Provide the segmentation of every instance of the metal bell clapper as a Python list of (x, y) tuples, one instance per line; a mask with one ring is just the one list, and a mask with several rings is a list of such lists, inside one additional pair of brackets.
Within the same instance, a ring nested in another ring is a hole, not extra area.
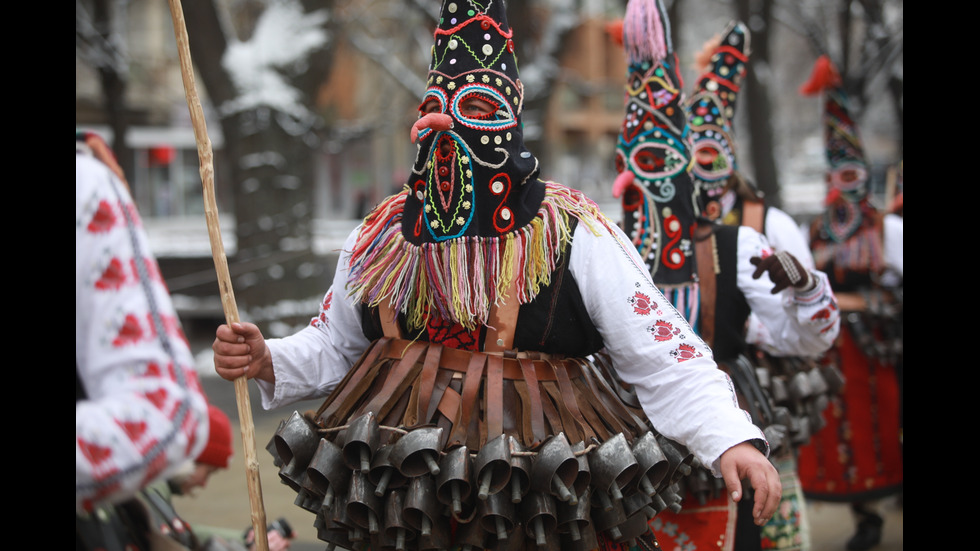
[(392, 446), (390, 461), (404, 476), (409, 478), (426, 474), (437, 476), (440, 472), (439, 461), (443, 429), (434, 427), (424, 427), (414, 429), (401, 436)]
[(523, 496), (529, 491), (530, 483), (530, 476), (532, 465), (532, 458), (526, 454), (526, 450), (520, 442), (512, 436), (507, 438), (510, 448), (510, 482), (509, 480), (511, 502), (516, 504), (521, 502)]
[(399, 488), (405, 485), (408, 480), (390, 461), (391, 445), (383, 445), (373, 454), (369, 476), (370, 480), (375, 486), (375, 492), (379, 497), (384, 495), (388, 489)]
[(322, 438), (307, 470), (307, 475), (314, 489), (322, 498), (320, 505), (322, 509), (331, 509), (334, 503), (334, 499), (337, 492), (345, 492), (349, 484), (351, 470), (346, 467), (343, 461), (342, 449), (329, 440)]
[(557, 510), (555, 500), (551, 493), (533, 491), (525, 496), (520, 505), (522, 518), (526, 521), (525, 529), (527, 536), (531, 538), (538, 547), (549, 545), (549, 539), (554, 539), (557, 535)]
[(651, 432), (647, 432), (634, 442), (632, 452), (639, 466), (639, 472), (637, 476), (637, 483), (639, 490), (650, 496), (655, 495), (657, 486), (661, 483), (668, 473), (669, 466), (667, 458), (657, 441), (655, 435)]
[(407, 489), (403, 511), (404, 518), (408, 525), (422, 536), (432, 536), (433, 526), (439, 515), (440, 504), (436, 492), (435, 480), (430, 476), (422, 476), (410, 479), (407, 485)]
[(622, 501), (610, 502), (610, 507), (607, 509), (601, 506), (593, 506), (591, 512), (592, 522), (597, 533), (607, 533), (609, 538), (615, 541), (621, 541), (622, 534), (619, 528), (621, 524), (625, 523), (627, 519)]
[(300, 486), (293, 504), (305, 510), (314, 513), (318, 512), (321, 506), (323, 496), (319, 494), (314, 487), (307, 470), (303, 475)]
[(618, 501), (623, 499), (622, 490), (631, 483), (639, 470), (639, 466), (623, 433), (618, 433), (589, 454), (590, 469), (593, 476), (594, 498), (601, 507), (608, 510), (610, 506), (609, 500)]
[(397, 489), (389, 492), (385, 504), (384, 527), (384, 539), (393, 542), (393, 546), (396, 551), (404, 551), (408, 542), (414, 542), (417, 534), (406, 522), (403, 515), (404, 506), (406, 499), (406, 493), (404, 489)]
[(558, 529), (560, 533), (565, 534), (574, 542), (580, 542), (583, 537), (583, 532), (590, 529), (591, 521), (590, 513), (591, 505), (590, 492), (587, 490), (578, 495), (577, 503), (573, 505), (567, 502), (559, 502), (557, 515), (558, 521)]
[(660, 494), (666, 504), (668, 509), (675, 514), (680, 512), (682, 507), (681, 508), (682, 497), (679, 491), (678, 485), (675, 483), (668, 486), (661, 491)]
[(482, 528), (490, 534), (494, 535), (498, 541), (506, 540), (514, 527), (514, 505), (505, 494), (498, 492), (480, 500), (477, 505), (477, 517)]
[(506, 488), (510, 480), (511, 460), (509, 436), (505, 434), (501, 434), (484, 445), (477, 454), (473, 464), (477, 479), (477, 497), (481, 500), (486, 500), (491, 494), (495, 494)]
[(577, 502), (577, 497), (570, 490), (574, 485), (579, 468), (577, 460), (563, 432), (547, 440), (541, 447), (532, 465), (531, 476), (531, 489), (539, 492), (552, 494), (562, 501)]
[(380, 533), (380, 516), (384, 505), (382, 499), (375, 495), (373, 487), (365, 471), (354, 471), (351, 476), (347, 504), (347, 515), (353, 525), (367, 530), (368, 534), (374, 536)]
[(287, 421), (280, 425), (279, 429), (273, 437), (276, 450), (282, 462), (279, 472), (281, 481), (289, 486), (295, 491), (299, 492), (306, 476), (306, 469), (315, 452), (320, 440), (312, 423), (298, 413), (294, 411)]
[(457, 516), (462, 513), (464, 503), (469, 497), (472, 490), (470, 480), (472, 469), (472, 460), (466, 446), (459, 446), (446, 452), (441, 462), (439, 474), (436, 478), (436, 494), (439, 502), (450, 506), (453, 514)]
[(380, 428), (373, 412), (367, 412), (351, 421), (344, 433), (344, 443), (342, 447), (345, 462), (350, 469), (367, 473), (370, 469), (372, 455), (378, 447), (380, 439)]

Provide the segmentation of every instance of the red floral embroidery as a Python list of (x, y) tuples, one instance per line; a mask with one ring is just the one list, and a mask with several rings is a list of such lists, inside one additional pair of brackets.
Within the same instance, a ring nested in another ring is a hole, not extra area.
[(672, 338), (680, 333), (680, 329), (675, 327), (669, 322), (662, 320), (657, 320), (653, 326), (648, 327), (648, 329), (657, 341), (664, 342), (671, 340)]
[(86, 441), (79, 437), (77, 440), (80, 449), (85, 457), (92, 465), (97, 466), (110, 458), (112, 454), (112, 450), (108, 447), (104, 447)]
[(671, 355), (679, 362), (681, 362), (696, 358), (702, 357), (702, 354), (693, 346), (689, 344), (681, 344), (677, 349), (671, 352)]
[(128, 276), (124, 269), (123, 263), (117, 258), (113, 258), (108, 265), (95, 285), (96, 289), (103, 290), (116, 290), (122, 287), (126, 282)]
[(645, 294), (637, 291), (633, 296), (628, 299), (628, 302), (633, 306), (635, 314), (642, 315), (649, 315), (654, 310), (658, 308), (657, 303), (651, 300), (650, 297)]
[(101, 200), (93, 217), (88, 225), (88, 230), (93, 233), (100, 233), (110, 230), (116, 223), (117, 217), (111, 205), (108, 200)]
[(118, 347), (136, 343), (143, 338), (144, 334), (137, 317), (132, 314), (128, 314), (116, 337), (113, 341), (113, 345)]
[(131, 440), (135, 443), (139, 441), (145, 433), (147, 429), (147, 425), (145, 421), (130, 421), (116, 420), (117, 424), (124, 430)]
[(332, 291), (329, 291), (322, 302), (319, 316), (312, 319), (311, 321), (311, 325), (317, 327), (321, 326), (326, 327), (327, 325), (327, 317), (326, 315), (330, 308), (332, 303)]

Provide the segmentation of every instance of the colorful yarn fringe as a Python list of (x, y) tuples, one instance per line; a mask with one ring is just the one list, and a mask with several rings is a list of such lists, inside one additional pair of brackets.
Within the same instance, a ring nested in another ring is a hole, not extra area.
[(594, 233), (598, 233), (600, 226), (611, 227), (611, 223), (600, 211), (597, 205), (580, 192), (555, 183), (546, 183), (546, 192), (537, 216), (529, 224), (505, 235), (490, 237), (462, 237), (445, 242), (414, 245), (403, 238), (401, 223), (407, 191), (390, 197), (366, 218), (351, 256), (348, 296), (374, 307), (387, 301), (393, 310), (405, 314), (410, 328), (423, 328), (430, 313), (471, 330), (487, 323), (492, 305), (507, 299), (512, 280), (516, 276), (516, 298), (521, 305), (532, 301), (543, 286), (548, 285), (561, 253), (572, 239), (568, 216), (574, 216)]

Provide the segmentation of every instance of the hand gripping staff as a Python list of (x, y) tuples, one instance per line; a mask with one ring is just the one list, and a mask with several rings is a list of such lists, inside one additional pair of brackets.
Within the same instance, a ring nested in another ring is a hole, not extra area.
[[(232, 287), (226, 258), (221, 238), (216, 203), (214, 195), (212, 147), (207, 133), (203, 110), (196, 87), (183, 12), (180, 0), (169, 0), (170, 12), (173, 20), (183, 84), (193, 126), (200, 164), (200, 172), (202, 179), (205, 212), (212, 253), (217, 273), (221, 300), (227, 323), (231, 324), (240, 321)], [(241, 376), (234, 381), (244, 453), (252, 523), (255, 535), (256, 548), (261, 551), (268, 551), (267, 531), (256, 452), (253, 423), (246, 377)]]

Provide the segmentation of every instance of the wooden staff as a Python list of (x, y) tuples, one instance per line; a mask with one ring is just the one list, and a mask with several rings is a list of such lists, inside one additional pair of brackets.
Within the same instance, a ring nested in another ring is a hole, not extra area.
[[(204, 196), (204, 206), (212, 253), (217, 273), (220, 295), (226, 320), (229, 325), (240, 321), (220, 232), (213, 180), (214, 175), (211, 143), (207, 133), (206, 123), (196, 86), (187, 33), (180, 0), (168, 0), (175, 32), (184, 89), (193, 126), (199, 159)], [(234, 384), (243, 442), (250, 507), (256, 547), (259, 551), (268, 551), (267, 526), (263, 502), (255, 443), (254, 430), (247, 384), (247, 378), (243, 375), (234, 380)]]

